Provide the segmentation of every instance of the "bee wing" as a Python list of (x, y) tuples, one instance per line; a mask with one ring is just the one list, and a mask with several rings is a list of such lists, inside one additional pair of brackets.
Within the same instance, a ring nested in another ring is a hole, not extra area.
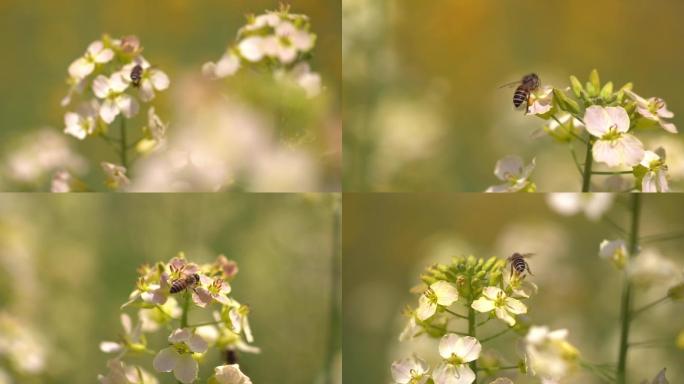
[(535, 255), (534, 253), (525, 253), (520, 255), (524, 258), (529, 258)]
[(498, 87), (499, 89), (503, 88), (516, 86), (520, 84), (522, 82), (518, 81), (514, 81), (514, 82), (507, 83), (502, 85)]

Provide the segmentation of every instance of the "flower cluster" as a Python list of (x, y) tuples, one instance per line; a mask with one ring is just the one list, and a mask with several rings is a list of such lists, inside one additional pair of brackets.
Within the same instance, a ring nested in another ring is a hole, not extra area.
[[(429, 267), (422, 276), (423, 284), (416, 309), (408, 308), (409, 322), (398, 339), (402, 341), (423, 335), (440, 339), (438, 349), (441, 360), (433, 366), (416, 356), (395, 361), (392, 365), (391, 371), (394, 382), (404, 384), (434, 383), (439, 384), (469, 384), (475, 382), (478, 376), (477, 366), (482, 350), (482, 343), (512, 330), (521, 336), (527, 333), (530, 324), (522, 316), (527, 313), (527, 306), (522, 302), (537, 292), (537, 286), (526, 279), (528, 271), (511, 270), (510, 274), (505, 269), (507, 260), (494, 257), (486, 259), (467, 257), (455, 257), (449, 265), (439, 264)], [(493, 362), (481, 361), (480, 369), (491, 375), (508, 368), (525, 368), (525, 362), (543, 377), (549, 376), (545, 368), (550, 360), (559, 359), (570, 364), (569, 353), (558, 355), (558, 350), (548, 346), (533, 333), (535, 343), (529, 342), (524, 356), (519, 359), (518, 365), (504, 368), (499, 361)], [(477, 328), (492, 319), (497, 319), (505, 326), (504, 330), (482, 339), (476, 338)], [(468, 332), (459, 332), (453, 329), (452, 325), (462, 319), (468, 321)], [(498, 378), (491, 383), (511, 383), (510, 379)], [(571, 349), (571, 345), (563, 341), (564, 353)]]
[[(101, 39), (91, 43), (84, 54), (71, 63), (68, 69), (69, 77), (67, 81), (70, 87), (68, 93), (61, 102), (62, 106), (71, 109), (64, 115), (65, 133), (80, 140), (90, 137), (100, 137), (112, 144), (120, 145), (119, 152), (124, 168), (128, 167), (126, 153), (137, 145), (139, 148), (148, 149), (154, 147), (162, 142), (166, 127), (151, 105), (147, 110), (148, 122), (141, 130), (141, 134), (136, 143), (127, 143), (126, 120), (137, 116), (141, 108), (141, 103), (150, 103), (158, 92), (166, 90), (170, 84), (169, 77), (162, 71), (149, 63), (141, 54), (143, 49), (137, 36), (128, 36), (118, 39), (105, 35)], [(121, 122), (120, 138), (113, 138), (108, 134), (111, 126), (118, 117)], [(78, 104), (74, 99), (78, 96)]]
[(283, 6), (277, 11), (271, 11), (255, 16), (251, 14), (248, 18), (248, 23), (238, 31), (236, 42), (228, 48), (222, 57), (216, 63), (210, 62), (203, 65), (203, 74), (213, 78), (222, 78), (233, 75), (242, 67), (250, 67), (263, 68), (274, 73), (277, 78), (290, 79), (303, 88), (309, 97), (315, 96), (320, 92), (321, 84), (320, 75), (311, 71), (309, 61), (316, 42), (316, 35), (310, 31), (310, 21), (306, 15), (290, 13), (288, 6)]
[[(665, 150), (661, 148), (647, 150), (637, 135), (655, 128), (660, 128), (668, 133), (677, 133), (677, 129), (670, 119), (675, 115), (668, 110), (665, 101), (656, 97), (644, 98), (632, 91), (633, 86), (630, 82), (616, 90), (612, 82), (601, 84), (598, 73), (595, 69), (584, 86), (574, 75), (570, 77), (571, 86), (565, 89), (543, 86), (532, 91), (528, 99), (526, 113), (546, 120), (543, 130), (556, 141), (570, 144), (572, 155), (583, 181), (583, 191), (590, 191), (591, 175), (609, 175), (606, 185), (609, 190), (653, 192), (667, 192), (669, 188)], [(508, 188), (489, 188), (493, 191), (513, 192), (525, 189), (516, 187), (515, 179), (526, 179), (530, 172), (517, 172), (503, 180), (513, 180)], [(585, 164), (579, 163), (572, 144), (577, 141), (587, 146)], [(605, 170), (597, 171), (592, 168), (594, 162), (604, 165)], [(633, 182), (623, 179), (622, 175), (632, 175)], [(502, 166), (497, 162), (497, 177), (502, 178), (498, 171)]]
[[(126, 355), (154, 354), (153, 367), (156, 372), (172, 372), (176, 379), (183, 383), (194, 383), (198, 378), (199, 362), (211, 347), (228, 355), (227, 364), (216, 367), (209, 383), (232, 384), (236, 383), (251, 384), (251, 380), (241, 371), (237, 361), (237, 352), (259, 353), (259, 349), (250, 344), (254, 341), (248, 319), (249, 307), (232, 298), (230, 282), (238, 272), (237, 264), (220, 255), (214, 263), (201, 265), (189, 262), (182, 253), (165, 263), (160, 262), (152, 266), (146, 265), (140, 266), (136, 288), (122, 308), (137, 308), (137, 321), (134, 325), (130, 315), (124, 313), (121, 317), (123, 332), (118, 341), (105, 341), (100, 344), (100, 349), (106, 353), (116, 353), (115, 357), (108, 362), (109, 372), (98, 377), (102, 384), (125, 383), (156, 383), (157, 379), (140, 367), (126, 364), (123, 360)], [(152, 349), (147, 340), (146, 334), (170, 329), (166, 346), (158, 350)], [(204, 319), (195, 319), (195, 324), (190, 323), (190, 312), (194, 307), (196, 313), (191, 318), (200, 317), (204, 312)]]

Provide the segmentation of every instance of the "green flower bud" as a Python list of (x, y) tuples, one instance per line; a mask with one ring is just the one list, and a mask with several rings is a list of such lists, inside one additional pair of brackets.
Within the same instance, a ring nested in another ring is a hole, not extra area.
[(595, 97), (599, 95), (598, 94), (601, 88), (600, 78), (597, 70), (593, 69), (590, 74), (589, 79), (591, 85), (592, 91), (593, 92), (589, 92), (591, 96)]
[(578, 79), (573, 75), (574, 76), (570, 76), (571, 88), (576, 97), (580, 98), (584, 90), (582, 86), (582, 85)]
[(609, 82), (604, 85), (600, 92), (600, 95), (603, 100), (608, 103), (613, 99), (613, 82)]
[(578, 103), (574, 100), (570, 98), (562, 91), (558, 89), (554, 88), (553, 90), (554, 98), (556, 102), (560, 107), (562, 109), (569, 112), (577, 114), (579, 113), (579, 107)]

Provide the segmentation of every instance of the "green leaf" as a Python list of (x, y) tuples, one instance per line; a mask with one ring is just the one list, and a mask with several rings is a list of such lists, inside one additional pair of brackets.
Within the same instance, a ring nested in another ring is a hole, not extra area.
[(583, 91), (584, 90), (580, 81), (573, 75), (571, 75), (570, 78), (571, 86), (572, 90), (576, 97), (580, 97)]

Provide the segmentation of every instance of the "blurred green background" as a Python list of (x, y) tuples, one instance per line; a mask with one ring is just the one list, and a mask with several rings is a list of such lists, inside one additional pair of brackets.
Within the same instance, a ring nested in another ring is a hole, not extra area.
[[(493, 172), (496, 161), (507, 154), (518, 154), (528, 162), (536, 156), (538, 165), (533, 177), (541, 191), (579, 191), (581, 184), (566, 146), (553, 143), (550, 138), (532, 139), (529, 134), (542, 126), (542, 119), (524, 116), (512, 106), (513, 89), (498, 87), (531, 72), (539, 73), (542, 84), (569, 87), (568, 77), (574, 74), (584, 81), (593, 67), (598, 69), (604, 81), (612, 80), (618, 87), (631, 80), (635, 85), (634, 90), (643, 96), (660, 96), (675, 114), (674, 124), (684, 127), (684, 93), (679, 89), (684, 79), (684, 53), (680, 48), (680, 36), (684, 35), (684, 3), (680, 1), (584, 0), (558, 2), (525, 0), (513, 1), (479, 0), (448, 1), (366, 0), (343, 0), (344, 122), (344, 181), (345, 191), (482, 191), (496, 182)], [(667, 150), (671, 176), (682, 179), (684, 175), (684, 142), (680, 135), (668, 135), (660, 131), (652, 135), (641, 135), (649, 149), (663, 145)]]
[[(14, 383), (94, 383), (98, 373), (106, 373), (106, 360), (112, 356), (99, 352), (99, 341), (115, 340), (121, 331), (119, 308), (134, 288), (139, 264), (168, 260), (183, 250), (190, 261), (211, 263), (220, 252), (239, 263), (239, 273), (232, 284), (233, 297), (251, 308), (250, 320), (260, 355), (240, 354), (240, 364), (255, 383), (341, 383), (339, 344), (339, 288), (338, 255), (333, 256), (339, 234), (338, 199), (335, 195), (227, 195), (223, 194), (163, 195), (87, 195), (75, 196), (2, 194), (0, 202), (0, 312), (9, 312), (24, 325), (32, 327), (46, 352), (44, 375), (18, 377)], [(203, 373), (218, 364), (220, 358), (214, 349), (201, 367)], [(161, 383), (175, 383), (170, 374), (156, 374)], [(153, 373), (150, 358), (134, 360)], [(0, 371), (7, 368), (0, 356)], [(155, 337), (156, 347), (165, 343)]]
[[(529, 315), (534, 324), (547, 325), (553, 329), (568, 328), (570, 342), (578, 347), (584, 359), (592, 363), (608, 363), (617, 361), (619, 302), (621, 290), (621, 274), (607, 261), (598, 257), (599, 243), (604, 239), (615, 239), (619, 236), (612, 226), (604, 221), (592, 221), (581, 215), (563, 217), (551, 210), (544, 195), (423, 194), (392, 194), (381, 196), (369, 194), (344, 195), (343, 286), (344, 381), (352, 383), (385, 383), (391, 381), (390, 362), (416, 354), (424, 358), (436, 355), (438, 340), (424, 338), (399, 343), (398, 336), (408, 320), (401, 314), (406, 305), (417, 306), (418, 297), (408, 291), (420, 283), (419, 274), (434, 262), (448, 262), (452, 256), (472, 254), (479, 257), (499, 256), (506, 257), (515, 252), (532, 252), (536, 255), (528, 261), (535, 276), (529, 278), (539, 286), (539, 292), (528, 301)], [(667, 367), (669, 382), (681, 382), (684, 372), (681, 364), (684, 352), (675, 348), (674, 337), (683, 330), (684, 302), (660, 304), (632, 324), (631, 340), (670, 339), (667, 348), (630, 349), (630, 384), (653, 378), (662, 367)], [(684, 219), (681, 215), (684, 195), (662, 195), (657, 197), (643, 196), (641, 231), (643, 236), (675, 232), (684, 233)], [(684, 270), (684, 256), (681, 252), (684, 236), (676, 240), (642, 245), (644, 249), (653, 247)], [(510, 334), (484, 345), (495, 349), (512, 364), (516, 364), (515, 337)], [(628, 226), (627, 194), (616, 198), (605, 216), (624, 227)], [(662, 297), (668, 287), (655, 287), (635, 295), (636, 307)], [(584, 372), (579, 372), (563, 383), (602, 383), (598, 379)], [(495, 333), (501, 326), (488, 324), (481, 333), (485, 336)], [(538, 379), (514, 378), (515, 383), (539, 383)]]
[[(180, 117), (173, 113), (197, 99), (197, 95), (183, 95), (191, 92), (186, 83), (199, 79), (203, 63), (218, 60), (235, 38), (238, 29), (246, 23), (245, 15), (278, 9), (280, 0), (213, 0), (191, 1), (186, 0), (142, 1), (75, 0), (59, 1), (29, 0), (1, 0), (0, 5), (0, 42), (5, 53), (0, 64), (0, 87), (4, 95), (0, 104), (0, 159), (20, 145), (23, 136), (46, 126), (60, 133), (64, 128), (63, 116), (66, 111), (59, 102), (67, 93), (67, 68), (77, 58), (81, 56), (91, 42), (100, 38), (104, 32), (116, 37), (134, 34), (140, 38), (146, 58), (169, 75), (171, 82), (169, 90), (159, 94), (154, 103), (165, 122), (171, 121), (170, 136), (178, 129)], [(341, 95), (341, 4), (339, 0), (294, 0), (282, 2), (291, 5), (291, 12), (307, 14), (311, 19), (313, 32), (317, 34), (317, 43), (311, 63), (312, 70), (321, 74), (325, 97), (304, 107), (292, 108), (285, 100), (266, 102), (252, 99), (267, 117), (276, 103), (293, 113), (292, 120), (310, 136), (308, 145), (299, 146), (310, 150), (317, 165), (322, 168), (321, 183), (315, 191), (339, 190), (340, 179), (341, 133), (340, 113)], [(78, 141), (67, 137), (77, 152), (85, 156), (97, 177), (89, 175), (86, 180), (98, 186), (102, 184), (99, 166), (100, 161), (120, 162), (118, 157), (103, 139)], [(235, 92), (240, 85), (232, 84), (228, 90)], [(20, 187), (10, 186), (4, 189), (18, 191)]]

